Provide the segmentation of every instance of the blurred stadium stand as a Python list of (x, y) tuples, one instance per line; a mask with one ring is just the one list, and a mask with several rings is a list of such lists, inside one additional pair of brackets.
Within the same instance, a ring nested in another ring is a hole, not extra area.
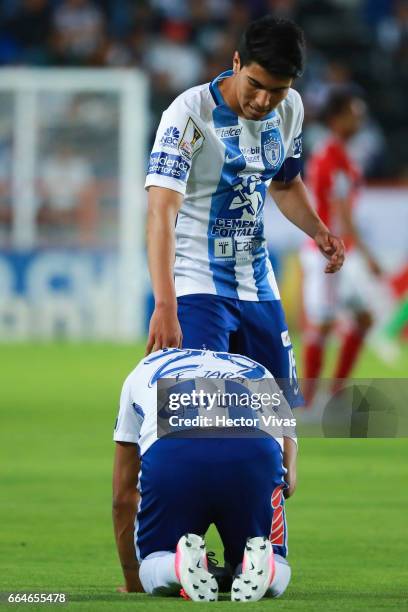
[[(367, 122), (351, 144), (351, 150), (371, 183), (404, 187), (396, 192), (373, 191), (370, 200), (377, 213), (368, 215), (363, 233), (369, 237), (375, 225), (396, 229), (400, 239), (390, 239), (390, 267), (407, 261), (405, 207), (408, 181), (408, 126), (405, 98), (408, 87), (408, 0), (0, 0), (0, 69), (4, 68), (0, 97), (0, 266), (3, 276), (0, 298), (0, 338), (53, 337), (57, 335), (82, 338), (132, 338), (131, 326), (124, 326), (125, 316), (116, 312), (118, 282), (125, 296), (131, 278), (136, 294), (150, 294), (143, 242), (143, 154), (146, 159), (161, 113), (182, 90), (209, 80), (231, 66), (231, 58), (239, 36), (251, 19), (270, 13), (291, 18), (304, 27), (308, 49), (307, 67), (304, 76), (296, 82), (305, 104), (304, 144), (305, 158), (322, 136), (320, 111), (332, 89), (346, 84), (365, 97), (369, 111)], [(31, 209), (36, 211), (32, 238), (23, 249), (17, 237), (26, 231), (24, 204), (19, 195), (26, 177), (18, 174), (16, 133), (25, 138), (23, 122), (17, 119), (16, 95), (4, 85), (4, 75), (19, 72), (13, 68), (30, 68), (54, 75), (67, 74), (73, 69), (92, 69), (95, 75), (129, 74), (148, 79), (148, 104), (139, 96), (139, 112), (134, 104), (126, 105), (119, 91), (82, 89), (39, 91), (33, 126), (31, 170)], [(284, 227), (278, 237), (276, 230), (283, 221), (271, 206), (268, 236), (277, 267), (283, 255), (296, 251), (300, 239), (293, 227)], [(299, 303), (299, 272), (285, 274), (283, 265), (282, 294), (293, 304)], [(139, 239), (138, 273), (129, 273), (126, 262), (132, 263), (132, 223), (138, 224)], [(128, 135), (129, 146), (139, 146), (129, 158), (121, 153), (121, 136), (131, 130), (122, 122), (125, 115), (132, 120), (135, 137)], [(43, 262), (42, 290), (28, 280), (40, 258)], [(129, 185), (138, 176), (137, 190), (129, 191), (121, 179), (127, 171)], [(138, 302), (139, 319), (148, 320), (149, 308)], [(287, 305), (288, 320), (296, 326), (297, 310)], [(381, 203), (396, 199), (396, 216)], [(39, 314), (32, 317), (34, 299), (41, 293)], [(120, 256), (124, 262), (118, 279), (114, 278)], [(129, 217), (122, 216), (125, 192)], [(135, 302), (127, 298), (128, 310), (135, 309)], [(288, 277), (293, 286), (285, 290)], [(142, 133), (147, 123), (148, 139)], [(125, 157), (128, 171), (122, 170)], [(138, 119), (143, 128), (133, 125)]]
[(308, 69), (296, 86), (305, 95), (306, 117), (305, 127), (316, 119), (319, 108), (331, 88), (346, 81), (354, 84), (367, 96), (372, 116), (364, 146), (377, 153), (367, 161), (366, 169), (368, 176), (379, 178), (408, 178), (408, 129), (403, 94), (408, 90), (408, 2), (404, 0), (202, 0), (198, 2), (191, 0), (121, 0), (3, 0), (0, 4), (0, 66), (41, 66), (138, 67), (149, 74), (151, 85), (151, 119), (152, 133), (162, 111), (180, 90), (207, 80), (231, 65), (231, 54), (238, 36), (249, 20), (269, 12), (292, 18), (305, 29), (308, 42)]

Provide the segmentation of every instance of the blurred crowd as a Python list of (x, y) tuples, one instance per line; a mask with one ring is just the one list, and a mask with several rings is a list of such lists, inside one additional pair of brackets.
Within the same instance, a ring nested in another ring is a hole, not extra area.
[(139, 67), (149, 75), (151, 87), (152, 134), (162, 111), (179, 92), (198, 83), (207, 81), (231, 66), (231, 56), (240, 34), (250, 20), (269, 13), (292, 18), (305, 29), (308, 45), (307, 71), (296, 85), (304, 97), (307, 127), (306, 150), (311, 147), (318, 131), (319, 112), (332, 88), (342, 85), (354, 87), (367, 98), (371, 117), (354, 148), (369, 177), (407, 178), (408, 174), (408, 154), (406, 144), (408, 134), (404, 98), (408, 83), (408, 0), (120, 0), (0, 0), (0, 66), (38, 66)]

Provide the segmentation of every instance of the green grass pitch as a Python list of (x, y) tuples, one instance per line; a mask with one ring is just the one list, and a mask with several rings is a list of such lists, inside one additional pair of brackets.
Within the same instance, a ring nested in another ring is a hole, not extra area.
[[(122, 579), (114, 545), (111, 522), (111, 499), (112, 433), (122, 381), (141, 356), (144, 347), (102, 345), (48, 344), (0, 346), (1, 369), (0, 380), (2, 424), (1, 432), (0, 573), (0, 592), (67, 592), (69, 599), (68, 610), (178, 610), (195, 604), (176, 599), (152, 598), (145, 595), (127, 595), (114, 592)], [(301, 441), (298, 490), (287, 506), (289, 530), (289, 558), (293, 571), (291, 586), (283, 598), (245, 605), (247, 610), (368, 610), (407, 609), (408, 505), (408, 440), (350, 440), (306, 439)], [(405, 347), (403, 357), (396, 369), (386, 367), (367, 351), (355, 372), (357, 376), (407, 376), (408, 352)], [(231, 609), (231, 602), (221, 601), (216, 604), (200, 604), (201, 609)], [(212, 531), (208, 536), (208, 548), (221, 552), (217, 535)], [(57, 606), (23, 605), (6, 606), (10, 609), (46, 609)]]

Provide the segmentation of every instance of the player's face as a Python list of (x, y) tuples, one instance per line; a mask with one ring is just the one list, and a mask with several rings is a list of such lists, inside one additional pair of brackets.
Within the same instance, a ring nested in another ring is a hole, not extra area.
[(292, 77), (273, 75), (269, 73), (257, 63), (252, 63), (241, 68), (238, 52), (234, 56), (233, 66), (236, 82), (236, 92), (238, 103), (240, 107), (242, 115), (247, 119), (254, 120), (260, 120), (280, 104), (287, 96), (293, 81)]
[(365, 105), (363, 101), (359, 99), (353, 99), (350, 103), (345, 111), (342, 116), (343, 130), (345, 136), (349, 138), (356, 134), (360, 129), (365, 116), (366, 109)]

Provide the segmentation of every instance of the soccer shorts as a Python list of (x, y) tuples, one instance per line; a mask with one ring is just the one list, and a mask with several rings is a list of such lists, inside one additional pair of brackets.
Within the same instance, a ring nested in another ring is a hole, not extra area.
[(211, 524), (215, 525), (223, 542), (225, 562), (233, 569), (241, 562), (246, 541), (248, 537), (269, 535), (275, 552), (285, 558), (287, 551), (287, 530), (285, 516), (283, 490), (285, 486), (281, 446), (271, 437), (253, 437), (225, 438), (160, 438), (142, 456), (139, 484), (141, 498), (135, 526), (135, 546), (139, 561), (154, 552), (163, 551), (174, 552), (179, 538), (186, 533), (205, 534)]
[(303, 293), (305, 313), (308, 321), (316, 325), (332, 321), (342, 313), (357, 313), (366, 310), (381, 320), (381, 313), (390, 308), (391, 298), (389, 289), (370, 272), (364, 259), (358, 251), (352, 250), (346, 254), (346, 258), (342, 269), (334, 274), (326, 274), (324, 271), (327, 261), (317, 249), (305, 247), (301, 254), (301, 260), (303, 272)]
[(299, 389), (293, 348), (290, 339), (284, 313), (280, 300), (266, 301), (247, 301), (208, 294), (192, 294), (178, 297), (178, 315), (183, 335), (183, 347), (194, 349), (206, 349), (215, 351), (241, 354), (260, 363), (277, 379), (288, 403), (293, 408), (304, 403)]

